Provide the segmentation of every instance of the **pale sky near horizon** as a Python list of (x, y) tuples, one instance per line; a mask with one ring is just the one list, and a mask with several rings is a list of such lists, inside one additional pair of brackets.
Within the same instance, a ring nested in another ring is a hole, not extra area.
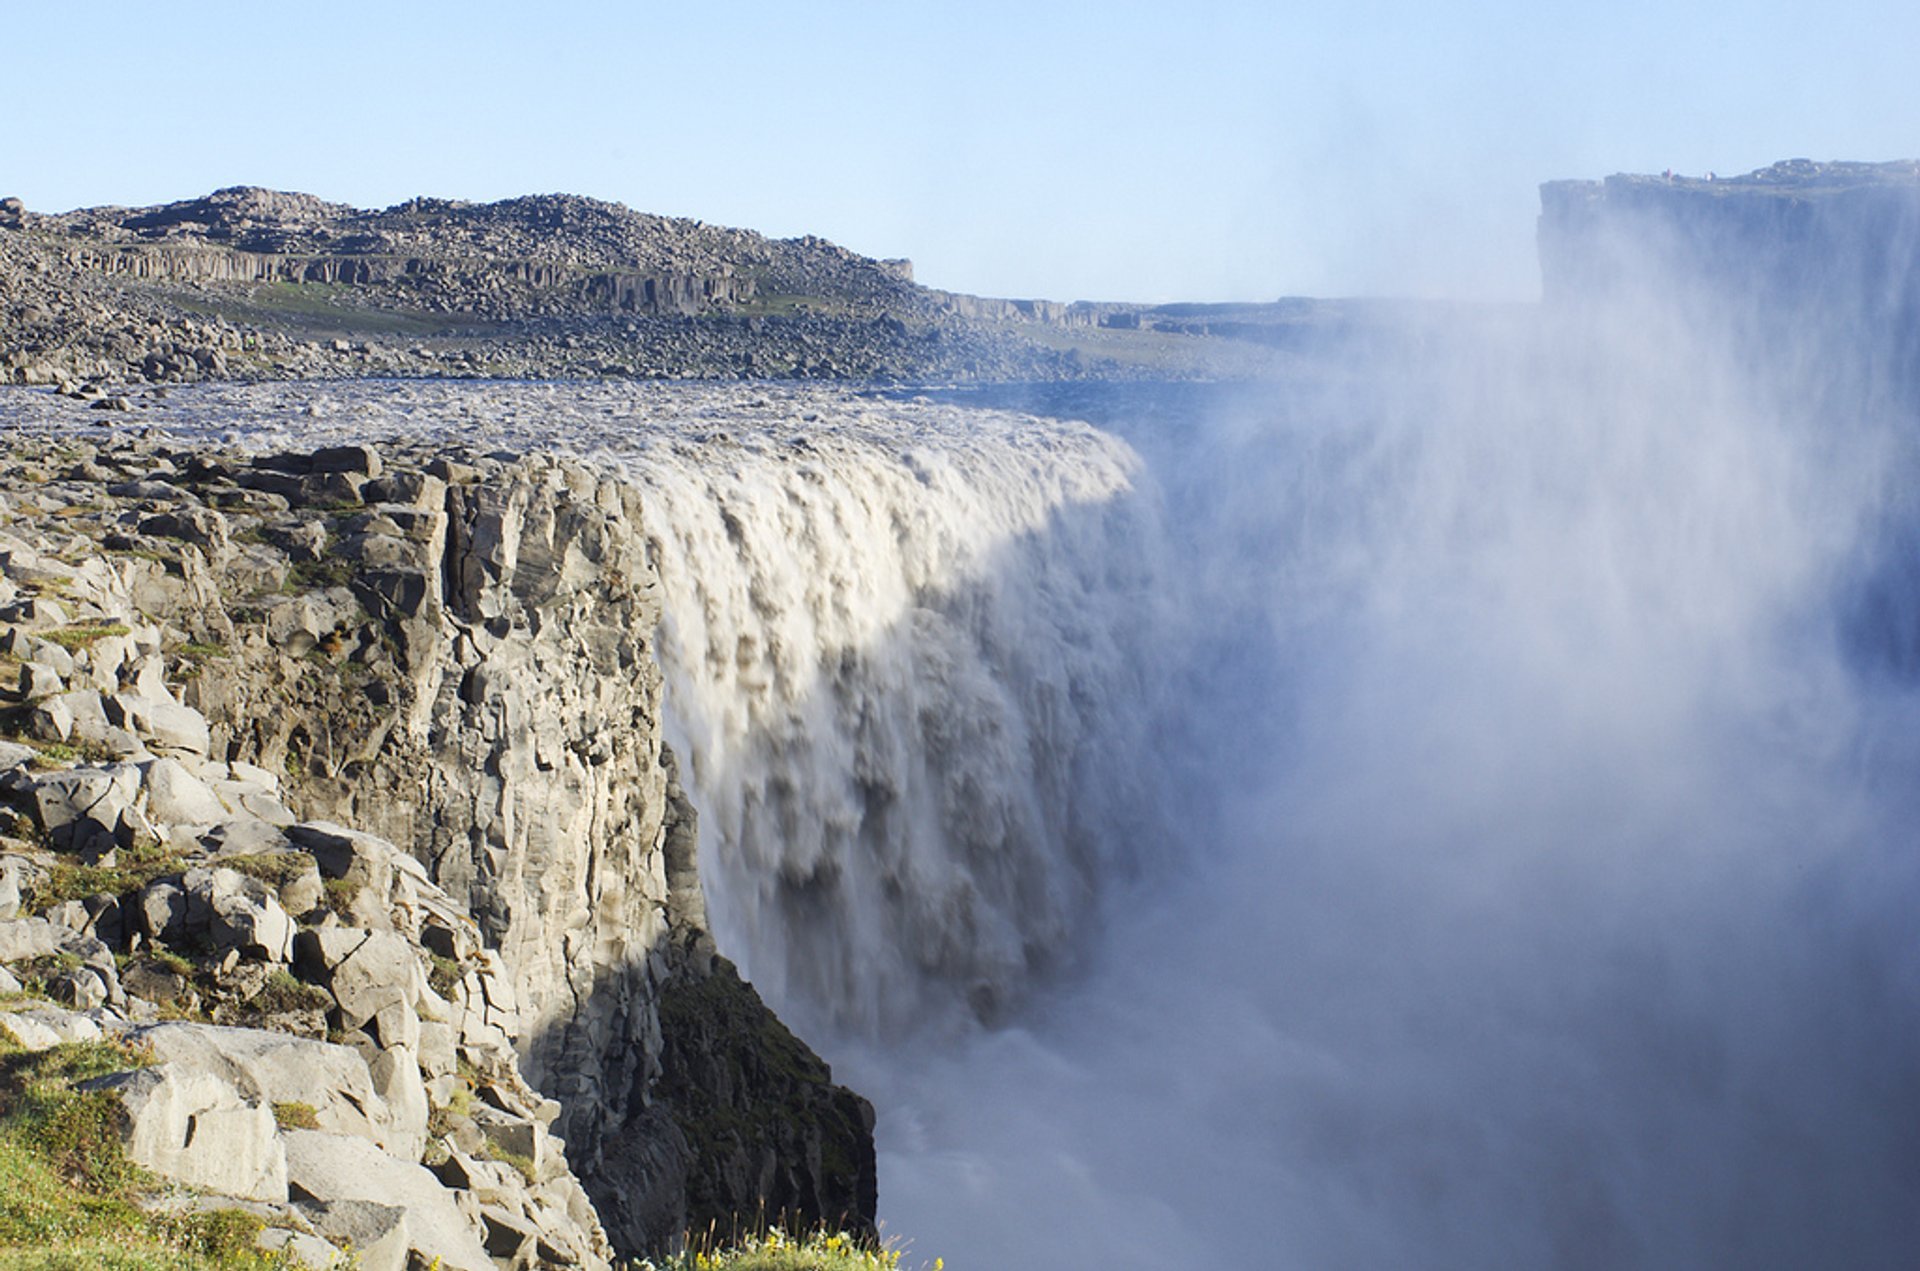
[(1920, 7), (1910, 3), (1578, 4), (1489, 0), (1450, 8), (1408, 0), (1303, 3), (975, 0), (971, 3), (552, 3), (534, 12), (509, 3), (135, 4), (11, 0), (1, 61), (12, 118), (0, 141), (0, 189), (38, 211), (165, 202), (236, 184), (264, 185), (376, 208), (419, 194), (480, 200), (562, 190), (782, 236), (816, 233), (873, 256), (911, 256), (923, 283), (983, 294), (1131, 300), (1266, 300), (1285, 295), (1410, 295), (1526, 300), (1538, 292), (1532, 236), (1540, 181), (1624, 171), (1741, 172), (1784, 158), (1920, 158)]

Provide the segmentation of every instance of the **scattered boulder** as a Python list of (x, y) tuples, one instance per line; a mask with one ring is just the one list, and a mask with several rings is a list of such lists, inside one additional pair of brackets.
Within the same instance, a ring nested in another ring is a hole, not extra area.
[(357, 1271), (407, 1271), (409, 1253), (412, 1246), (405, 1207), (361, 1199), (340, 1199), (327, 1202), (309, 1202), (301, 1207), (318, 1233), (353, 1250)]
[(285, 1202), (288, 1198), (288, 1159), (270, 1109), (244, 1100), (230, 1083), (208, 1071), (165, 1064), (107, 1076), (83, 1084), (84, 1089), (107, 1090), (119, 1095), (126, 1116), (122, 1134), (129, 1158), (154, 1172), (188, 1185), (247, 1199)]
[(162, 757), (143, 765), (142, 782), (147, 801), (146, 812), (151, 821), (173, 824), (211, 825), (224, 820), (231, 814), (211, 788), (175, 757)]
[(140, 790), (140, 769), (132, 764), (121, 764), (104, 767), (77, 768), (30, 777), (25, 784), (25, 807), (36, 825), (56, 848), (83, 852), (98, 843), (123, 847), (131, 845), (137, 823), (134, 805)]
[(403, 1209), (409, 1252), (424, 1264), (438, 1263), (446, 1271), (493, 1271), (494, 1265), (482, 1241), (450, 1193), (433, 1174), (420, 1165), (397, 1160), (363, 1138), (307, 1130), (291, 1130), (284, 1133), (289, 1194), (304, 1206), (329, 1206), (342, 1201), (368, 1202)]
[[(328, 1132), (363, 1138), (404, 1159), (417, 1160), (424, 1149), (428, 1111), (423, 1089), (416, 1099), (394, 1063), (372, 1068), (355, 1048), (268, 1031), (169, 1021), (133, 1031), (128, 1039), (150, 1046), (160, 1060), (218, 1074), (248, 1097), (267, 1104), (301, 1104), (311, 1108), (316, 1127)], [(412, 1084), (420, 1083), (416, 1065)]]
[(182, 883), (186, 898), (185, 928), (189, 935), (202, 934), (215, 950), (234, 949), (245, 957), (283, 963), (292, 957), (296, 924), (280, 904), (274, 891), (261, 881), (228, 868), (197, 867), (186, 871)]

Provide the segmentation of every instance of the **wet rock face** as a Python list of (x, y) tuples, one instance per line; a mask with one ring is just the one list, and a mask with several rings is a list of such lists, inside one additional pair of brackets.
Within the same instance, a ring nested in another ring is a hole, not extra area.
[[(254, 458), (175, 449), (158, 440), (47, 443), (14, 437), (0, 462), (0, 642), (10, 679), (1, 787), (16, 838), (0, 845), (0, 959), (109, 1028), (142, 1023), (164, 1010), (333, 1046), (301, 1060), (315, 1076), (314, 1133), (354, 1136), (401, 1163), (427, 1162), (454, 1193), (521, 1198), (504, 1207), (477, 1200), (478, 1238), (488, 1251), (566, 1248), (579, 1260), (671, 1248), (691, 1220), (772, 1212), (866, 1226), (874, 1215), (871, 1115), (713, 954), (693, 862), (693, 817), (660, 734), (661, 677), (650, 644), (660, 614), (633, 489), (576, 462), (364, 444)], [(168, 1042), (166, 1060), (232, 1085), (136, 1083), (156, 1115), (200, 1100), (256, 1139), (261, 1103), (285, 1102), (287, 1063), (218, 1032)], [(293, 1172), (340, 1156), (320, 1141), (253, 1144), (244, 1160)], [(53, 888), (80, 866), (98, 871), (75, 897)], [(313, 1207), (369, 1199), (344, 1193), (311, 1196)], [(28, 1020), (13, 1031), (41, 1037), (54, 1025)], [(171, 1144), (164, 1116), (148, 1137)]]

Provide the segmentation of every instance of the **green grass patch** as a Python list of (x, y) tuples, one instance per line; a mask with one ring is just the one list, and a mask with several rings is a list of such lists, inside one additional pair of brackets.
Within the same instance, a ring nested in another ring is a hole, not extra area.
[(344, 878), (329, 878), (322, 881), (326, 906), (343, 919), (350, 919), (353, 900), (360, 894), (362, 887), (360, 883)]
[(277, 1126), (282, 1129), (295, 1129), (316, 1130), (320, 1128), (317, 1116), (317, 1109), (311, 1104), (295, 1101), (273, 1103), (273, 1112)]
[(482, 1157), (510, 1166), (520, 1173), (529, 1186), (537, 1186), (540, 1181), (531, 1158), (503, 1148), (489, 1140), (482, 1143)]
[[(687, 1252), (652, 1265), (659, 1271), (897, 1271), (902, 1265), (903, 1251), (897, 1247), (864, 1241), (842, 1232), (819, 1231), (802, 1237), (790, 1236), (777, 1226), (759, 1234), (723, 1244), (708, 1240), (690, 1239)], [(936, 1257), (924, 1265), (935, 1271), (944, 1271), (944, 1260)]]
[(286, 886), (308, 873), (317, 871), (317, 867), (311, 854), (293, 850), (222, 856), (212, 863), (256, 879), (277, 889)]
[(115, 863), (109, 866), (91, 866), (68, 860), (57, 861), (51, 868), (49, 881), (35, 894), (34, 907), (38, 913), (68, 900), (83, 900), (96, 894), (120, 897), (143, 888), (158, 878), (185, 871), (184, 857), (150, 839), (115, 852)]
[(116, 1041), (61, 1045), (35, 1055), (14, 1050), (0, 1054), (0, 1271), (31, 1268), (35, 1271), (190, 1271), (263, 1271), (288, 1265), (284, 1259), (255, 1252), (252, 1243), (263, 1225), (257, 1217), (233, 1210), (159, 1217), (144, 1213), (133, 1201), (154, 1181), (125, 1158), (120, 1137), (121, 1104), (111, 1091), (81, 1091), (74, 1087), (90, 1078), (146, 1066), (152, 1056)]
[(430, 965), (428, 971), (429, 986), (442, 998), (452, 999), (463, 976), (462, 968), (456, 960), (437, 954), (429, 953)]
[(304, 1010), (326, 1010), (333, 1005), (333, 998), (324, 990), (304, 982), (282, 967), (272, 972), (262, 990), (246, 1003), (252, 1009), (268, 1015), (289, 1013)]
[(63, 627), (46, 633), (43, 637), (73, 653), (89, 648), (101, 639), (128, 635), (131, 629), (123, 623), (107, 624), (79, 624)]
[(297, 563), (290, 568), (282, 588), (283, 593), (296, 595), (346, 585), (353, 576), (354, 566), (352, 561), (339, 557), (330, 557), (322, 560)]

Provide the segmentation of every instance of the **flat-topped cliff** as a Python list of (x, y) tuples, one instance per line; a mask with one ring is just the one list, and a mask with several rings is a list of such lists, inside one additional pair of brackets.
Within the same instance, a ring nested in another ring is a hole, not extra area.
[(1846, 368), (1844, 373), (1913, 391), (1920, 383), (1920, 161), (1869, 163), (1790, 160), (1742, 176), (1616, 175), (1601, 181), (1556, 181), (1542, 185), (1539, 248), (1545, 301), (1563, 309), (1606, 307), (1689, 309), (1774, 358)]
[(1236, 306), (1230, 321), (1197, 322), (1167, 306), (976, 297), (917, 285), (910, 260), (870, 258), (813, 235), (782, 239), (571, 195), (535, 195), (482, 204), (424, 196), (384, 209), (360, 209), (305, 194), (239, 186), (163, 205), (35, 213), (13, 198), (0, 200), (0, 383), (68, 385), (399, 375), (495, 379), (564, 378), (881, 380), (927, 383), (1228, 376), (1271, 373), (1272, 349), (1318, 341), (1328, 328), (1295, 306)]

